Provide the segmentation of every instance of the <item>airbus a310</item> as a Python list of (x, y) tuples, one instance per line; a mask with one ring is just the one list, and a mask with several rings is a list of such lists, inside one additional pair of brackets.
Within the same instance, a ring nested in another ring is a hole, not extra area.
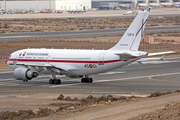
[[(131, 63), (136, 61), (141, 62), (141, 59), (148, 56), (148, 52), (138, 51), (138, 50), (141, 39), (147, 20), (150, 11), (150, 7), (147, 11), (143, 11), (138, 13), (134, 20), (131, 24), (118, 43), (113, 47), (108, 50), (78, 50), (72, 49), (74, 50), (62, 49), (25, 49), (16, 51), (12, 53), (7, 61), (7, 65), (14, 69), (14, 72), (13, 72), (15, 79), (20, 80), (27, 81), (32, 79), (36, 77), (40, 74), (51, 74), (53, 78), (49, 80), (49, 84), (61, 84), (61, 80), (57, 79), (56, 75), (65, 75), (72, 78), (82, 78), (81, 81), (83, 83), (85, 82), (92, 83), (93, 79), (89, 77), (91, 75), (106, 72), (118, 68), (120, 68)], [(158, 54), (153, 54), (156, 55)]]

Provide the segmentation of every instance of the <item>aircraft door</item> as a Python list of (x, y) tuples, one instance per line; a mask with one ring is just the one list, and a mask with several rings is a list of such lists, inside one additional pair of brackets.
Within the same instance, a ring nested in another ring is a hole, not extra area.
[(47, 58), (47, 63), (50, 63), (51, 58), (50, 54)]
[(17, 60), (18, 56), (22, 55), (18, 52), (14, 54), (16, 55), (13, 56), (13, 64), (16, 68), (16, 64), (18, 60), (18, 58)]
[(104, 59), (105, 53), (101, 53), (99, 56), (98, 61), (98, 65), (104, 65)]
[(17, 59), (19, 55), (20, 57), (20, 53), (18, 52), (16, 53), (15, 53), (14, 57), (13, 62), (17, 62), (18, 60)]

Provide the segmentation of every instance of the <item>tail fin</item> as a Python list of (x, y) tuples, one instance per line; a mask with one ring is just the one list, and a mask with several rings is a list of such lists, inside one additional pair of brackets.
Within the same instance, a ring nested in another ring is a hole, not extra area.
[(132, 50), (136, 51), (138, 50), (142, 35), (146, 24), (149, 13), (151, 8), (150, 7), (147, 11), (143, 12), (139, 12), (138, 14), (129, 27), (120, 40), (115, 46), (110, 49), (111, 50), (122, 50), (120, 49), (127, 50)]

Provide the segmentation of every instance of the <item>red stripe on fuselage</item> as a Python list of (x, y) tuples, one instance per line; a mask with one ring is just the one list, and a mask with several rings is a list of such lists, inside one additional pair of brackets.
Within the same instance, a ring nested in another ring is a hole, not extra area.
[(68, 60), (45, 60), (31, 59), (7, 59), (7, 61), (14, 61), (29, 62), (54, 62), (69, 63), (107, 63), (118, 62), (122, 60), (115, 60), (101, 61), (82, 61)]
[[(118, 62), (122, 60), (115, 60), (101, 61), (80, 61), (76, 60), (78, 61), (74, 60), (47, 60), (33, 59), (8, 59), (5, 61), (15, 61), (30, 62), (52, 62), (67, 63), (109, 63)], [(145, 57), (147, 55), (143, 55), (141, 56), (133, 56), (132, 59)]]

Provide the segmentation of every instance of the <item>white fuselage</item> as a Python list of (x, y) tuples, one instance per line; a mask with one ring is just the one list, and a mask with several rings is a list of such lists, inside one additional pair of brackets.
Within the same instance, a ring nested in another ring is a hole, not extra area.
[[(24, 49), (15, 52), (11, 54), (11, 55), (7, 61), (7, 65), (14, 69), (18, 67), (25, 67), (23, 66), (14, 64), (14, 63), (29, 64), (34, 63), (32, 64), (37, 64), (41, 65), (41, 64), (45, 65), (46, 64), (54, 66), (58, 66), (60, 67), (64, 65), (68, 65), (72, 66), (78, 70), (71, 70), (67, 72), (62, 70), (59, 71), (62, 71), (58, 74), (64, 74), (69, 76), (78, 75), (90, 75), (105, 72), (114, 69), (119, 68), (130, 63), (147, 56), (147, 52), (133, 51), (126, 51), (100, 50), (78, 50), (58, 49)], [(125, 52), (130, 54), (134, 56), (130, 59), (127, 61), (121, 61), (121, 60), (120, 56), (116, 55), (116, 53), (125, 53)], [(44, 69), (39, 73), (45, 73), (49, 74), (52, 72), (48, 69)], [(32, 66), (35, 67), (37, 66)]]

